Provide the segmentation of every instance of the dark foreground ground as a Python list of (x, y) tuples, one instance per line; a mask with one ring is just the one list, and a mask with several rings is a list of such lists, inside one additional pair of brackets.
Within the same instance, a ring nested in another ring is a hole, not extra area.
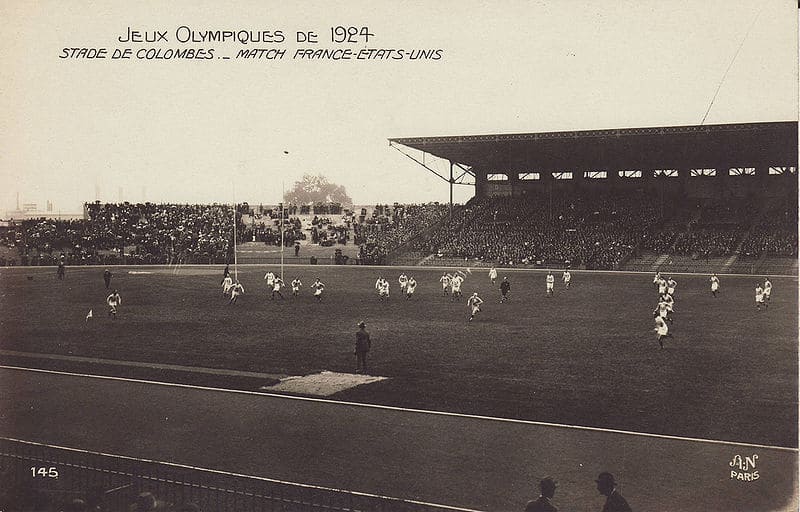
[[(387, 409), (259, 395), (7, 369), (0, 369), (0, 386), (15, 392), (0, 395), (0, 435), (57, 445), (324, 486), (487, 511), (520, 511), (537, 493), (535, 482), (549, 474), (560, 482), (554, 501), (560, 510), (601, 510), (603, 502), (593, 483), (599, 471), (612, 471), (620, 484), (620, 489), (635, 511), (732, 512), (758, 512), (796, 509), (797, 451), (791, 450), (664, 438)], [(730, 477), (731, 463), (737, 455), (755, 460), (757, 480), (743, 481)], [(61, 479), (78, 478), (76, 467), (55, 463)], [(30, 486), (60, 485), (30, 477)], [(217, 511), (241, 509), (213, 506), (202, 510)]]

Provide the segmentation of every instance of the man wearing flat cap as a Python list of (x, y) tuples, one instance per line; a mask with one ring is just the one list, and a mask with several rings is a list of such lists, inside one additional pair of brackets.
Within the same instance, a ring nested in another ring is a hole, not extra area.
[(356, 373), (367, 373), (367, 367), (366, 360), (367, 354), (371, 347), (371, 342), (369, 333), (365, 329), (365, 322), (362, 321), (358, 323), (359, 329), (356, 334), (356, 338), (355, 353), (357, 357), (357, 366)]
[(601, 512), (633, 512), (625, 499), (616, 489), (616, 483), (612, 474), (607, 472), (601, 472), (596, 481), (598, 491), (603, 495), (608, 496)]
[(540, 496), (537, 500), (529, 502), (525, 508), (525, 512), (557, 512), (557, 508), (550, 501), (554, 495), (556, 487), (556, 483), (552, 477), (546, 477), (539, 482)]

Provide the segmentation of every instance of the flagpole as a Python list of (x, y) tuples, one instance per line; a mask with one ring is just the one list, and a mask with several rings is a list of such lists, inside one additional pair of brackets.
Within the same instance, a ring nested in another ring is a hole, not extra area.
[(281, 219), (280, 223), (281, 243), (281, 271), (280, 269), (281, 277), (282, 282), (284, 278), (284, 245), (285, 247), (284, 238), (284, 208), (285, 182), (282, 181), (282, 194), (280, 206), (281, 208)]
[(233, 238), (234, 260), (234, 271), (235, 281), (238, 282), (237, 252), (237, 248), (236, 219), (236, 211), (235, 188), (235, 183), (234, 181), (233, 190)]

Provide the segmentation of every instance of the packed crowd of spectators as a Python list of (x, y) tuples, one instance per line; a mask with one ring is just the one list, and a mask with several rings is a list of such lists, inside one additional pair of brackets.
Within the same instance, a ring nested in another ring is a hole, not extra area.
[(758, 202), (752, 197), (741, 200), (732, 199), (724, 200), (713, 200), (702, 206), (700, 218), (695, 222), (699, 225), (746, 225), (758, 212), (760, 208)]
[[(641, 241), (641, 249), (664, 254), (689, 255), (698, 259), (732, 255), (745, 235), (753, 219), (759, 217), (760, 205), (757, 199), (751, 197), (744, 200), (714, 200), (704, 203), (700, 202), (686, 206), (670, 219), (671, 225), (653, 233)], [(766, 216), (762, 222), (753, 227), (750, 237), (746, 239), (743, 245), (743, 252), (758, 253), (768, 250), (779, 254), (782, 250), (791, 255), (792, 236), (795, 240), (794, 246), (796, 252), (796, 222), (789, 222), (783, 227), (775, 224), (775, 218), (789, 219), (789, 206)]]
[(611, 268), (631, 251), (638, 242), (659, 220), (658, 209), (651, 198), (641, 193), (630, 193), (599, 196), (595, 194), (568, 193), (551, 197), (547, 194), (483, 199), (474, 201), (461, 210), (455, 225), (444, 226), (426, 240), (416, 244), (416, 248), (443, 256), (488, 261), (509, 265), (534, 263), (565, 262), (584, 264), (592, 268)]
[(666, 253), (670, 252), (676, 238), (679, 234), (680, 230), (673, 226), (664, 227), (659, 230), (654, 230), (645, 234), (641, 240), (640, 249), (643, 250), (659, 253)]
[(343, 223), (337, 223), (328, 217), (321, 217), (315, 216), (311, 222), (311, 233), (312, 243), (324, 246), (331, 246), (335, 244), (340, 244), (345, 245), (350, 238), (350, 232), (352, 224), (352, 216), (346, 216)]
[(423, 235), (432, 228), (440, 224), (447, 217), (449, 209), (448, 205), (433, 203), (428, 204), (394, 205), (393, 209), (376, 207), (373, 217), (354, 225), (355, 243), (359, 245), (359, 260), (365, 264), (383, 264), (387, 255), (403, 246), (409, 242)]
[[(111, 264), (122, 261), (123, 253), (128, 264), (146, 263), (163, 264), (180, 262), (189, 263), (225, 262), (233, 248), (233, 209), (226, 205), (129, 204), (102, 204), (97, 202), (86, 205), (86, 220), (69, 221), (45, 219), (25, 220), (9, 228), (5, 238), (6, 246), (18, 248), (21, 264), (52, 264), (63, 253), (66, 264)], [(241, 221), (241, 214), (237, 212), (238, 236), (243, 239), (246, 230)]]
[(0, 257), (0, 266), (11, 265), (50, 265), (62, 261), (67, 264), (76, 264), (105, 263), (116, 258), (116, 253), (98, 251), (94, 246), (87, 232), (86, 222), (82, 220), (56, 220), (43, 218), (26, 220), (12, 224), (2, 235), (2, 245), (7, 248)]
[[(16, 250), (18, 258), (7, 258), (5, 253), (0, 264), (49, 265), (64, 261), (67, 265), (90, 264), (117, 264), (219, 263), (229, 261), (233, 250), (233, 207), (226, 205), (131, 204), (104, 204), (98, 202), (85, 205), (86, 219), (69, 221), (40, 218), (12, 223), (2, 236), (3, 245)], [(346, 244), (353, 239), (362, 246), (362, 251), (384, 254), (419, 232), (422, 227), (441, 218), (447, 208), (437, 205), (377, 205), (371, 218), (363, 211), (361, 217), (343, 211), (340, 205), (313, 205), (313, 211), (319, 211), (307, 227), (299, 217), (291, 215), (302, 210), (312, 211), (312, 207), (287, 206), (282, 216), (279, 208), (251, 207), (245, 203), (236, 206), (237, 243), (256, 242), (279, 246), (281, 242), (281, 221), (283, 221), (283, 239), (285, 246), (291, 247), (310, 237), (311, 243), (326, 246)]]
[(714, 256), (724, 256), (732, 254), (745, 232), (745, 228), (758, 211), (757, 202), (750, 200), (741, 201), (733, 200), (713, 200), (704, 204), (696, 204), (697, 214), (691, 217), (681, 229), (673, 232), (671, 237), (666, 233), (659, 237), (665, 240), (671, 239), (671, 244), (667, 246), (655, 247), (658, 251), (679, 255), (691, 255), (697, 258), (706, 258)]
[(741, 251), (744, 255), (757, 257), (765, 254), (798, 257), (798, 222), (797, 217), (798, 207), (797, 196), (793, 194), (779, 201), (769, 203), (762, 217), (751, 229), (750, 235), (743, 245)]
[[(243, 217), (243, 236), (241, 240), (237, 240), (237, 244), (250, 241), (257, 242), (262, 242), (267, 245), (276, 246), (281, 246), (281, 218), (268, 214), (248, 214), (247, 217)], [(284, 230), (283, 237), (284, 246), (289, 247), (293, 246), (295, 242), (306, 239), (301, 220), (296, 217), (287, 217), (283, 219), (283, 226)]]
[[(300, 215), (304, 216), (313, 215), (317, 216), (322, 215), (342, 215), (345, 209), (341, 203), (328, 203), (300, 204), (287, 203), (285, 206), (285, 212), (286, 216), (296, 216)], [(267, 215), (276, 218), (280, 217), (280, 207), (271, 207), (262, 205), (256, 206), (252, 206), (247, 203), (242, 203), (241, 207), (246, 211), (241, 212), (247, 214), (250, 211), (260, 215)]]
[[(298, 248), (301, 240), (325, 246), (355, 242), (359, 247), (359, 262), (367, 264), (384, 264), (390, 254), (406, 249), (431, 254), (503, 264), (550, 264), (568, 262), (593, 268), (613, 268), (633, 251), (650, 251), (662, 254), (691, 255), (698, 258), (731, 255), (741, 241), (741, 254), (755, 258), (762, 254), (798, 256), (796, 195), (764, 202), (755, 199), (694, 202), (672, 198), (666, 202), (681, 206), (668, 209), (665, 220), (664, 201), (642, 191), (601, 194), (593, 190), (532, 194), (516, 197), (474, 199), (464, 206), (457, 206), (447, 223), (449, 208), (446, 204), (376, 205), (369, 216), (365, 208), (359, 213), (346, 211), (339, 217), (318, 214), (309, 222), (291, 214), (299, 209), (290, 205), (282, 214), (278, 209), (250, 208), (246, 203), (236, 206), (237, 243), (256, 242), (280, 246), (282, 219), (284, 246)], [(86, 205), (86, 220), (35, 219), (10, 224), (0, 239), (7, 248), (0, 255), (0, 264), (40, 265), (117, 264), (223, 263), (233, 258), (233, 207), (226, 205), (130, 204), (102, 204), (97, 202)]]
[(58, 248), (74, 246), (81, 243), (84, 232), (84, 224), (82, 220), (64, 220), (42, 219), (38, 221), (24, 221), (22, 226), (10, 229), (7, 233), (5, 239), (6, 245), (11, 247), (25, 245), (38, 251), (51, 253), (55, 248), (53, 244), (58, 244)]
[[(18, 258), (3, 259), (0, 264), (52, 265), (62, 261), (67, 265), (90, 264), (118, 264), (222, 263), (230, 260), (233, 249), (233, 206), (224, 205), (132, 204), (104, 204), (98, 202), (86, 205), (86, 219), (70, 221), (45, 219), (26, 220), (12, 224), (3, 235), (3, 245), (16, 250)], [(279, 246), (281, 242), (281, 221), (283, 221), (283, 240), (286, 247), (296, 246), (310, 236), (311, 243), (326, 246), (346, 244), (352, 239), (359, 245), (363, 262), (382, 260), (385, 255), (440, 221), (447, 213), (447, 206), (437, 204), (415, 205), (377, 205), (368, 218), (365, 208), (360, 216), (350, 212), (343, 212), (340, 205), (331, 205), (327, 209), (315, 204), (314, 211), (332, 213), (314, 216), (309, 226), (292, 214), (301, 208), (288, 205), (282, 216), (279, 208), (252, 208), (245, 203), (236, 206), (237, 243), (256, 242)]]
[[(197, 262), (221, 262), (226, 260), (233, 247), (232, 233), (233, 211), (229, 205), (133, 204), (103, 204), (96, 203), (87, 205), (87, 227), (88, 241), (97, 249), (116, 249), (121, 251), (128, 246), (134, 247), (129, 254), (135, 260), (154, 263)], [(236, 212), (238, 237), (244, 237), (244, 227), (240, 220), (242, 212)]]
[(736, 247), (737, 242), (744, 232), (738, 227), (720, 227), (694, 228), (678, 233), (669, 252), (673, 254), (684, 255), (693, 255), (698, 257), (719, 256), (730, 255)]

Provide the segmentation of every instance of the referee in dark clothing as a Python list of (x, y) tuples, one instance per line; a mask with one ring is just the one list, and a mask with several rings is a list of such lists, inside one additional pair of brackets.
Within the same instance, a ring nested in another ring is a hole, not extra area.
[(508, 282), (508, 277), (504, 277), (500, 285), (501, 298), (500, 301), (501, 303), (508, 300), (508, 295), (511, 286), (509, 280)]
[(371, 341), (369, 333), (365, 330), (366, 324), (362, 321), (358, 323), (359, 329), (356, 334), (356, 338), (355, 353), (357, 357), (357, 366), (356, 373), (367, 373), (367, 354), (371, 347)]

